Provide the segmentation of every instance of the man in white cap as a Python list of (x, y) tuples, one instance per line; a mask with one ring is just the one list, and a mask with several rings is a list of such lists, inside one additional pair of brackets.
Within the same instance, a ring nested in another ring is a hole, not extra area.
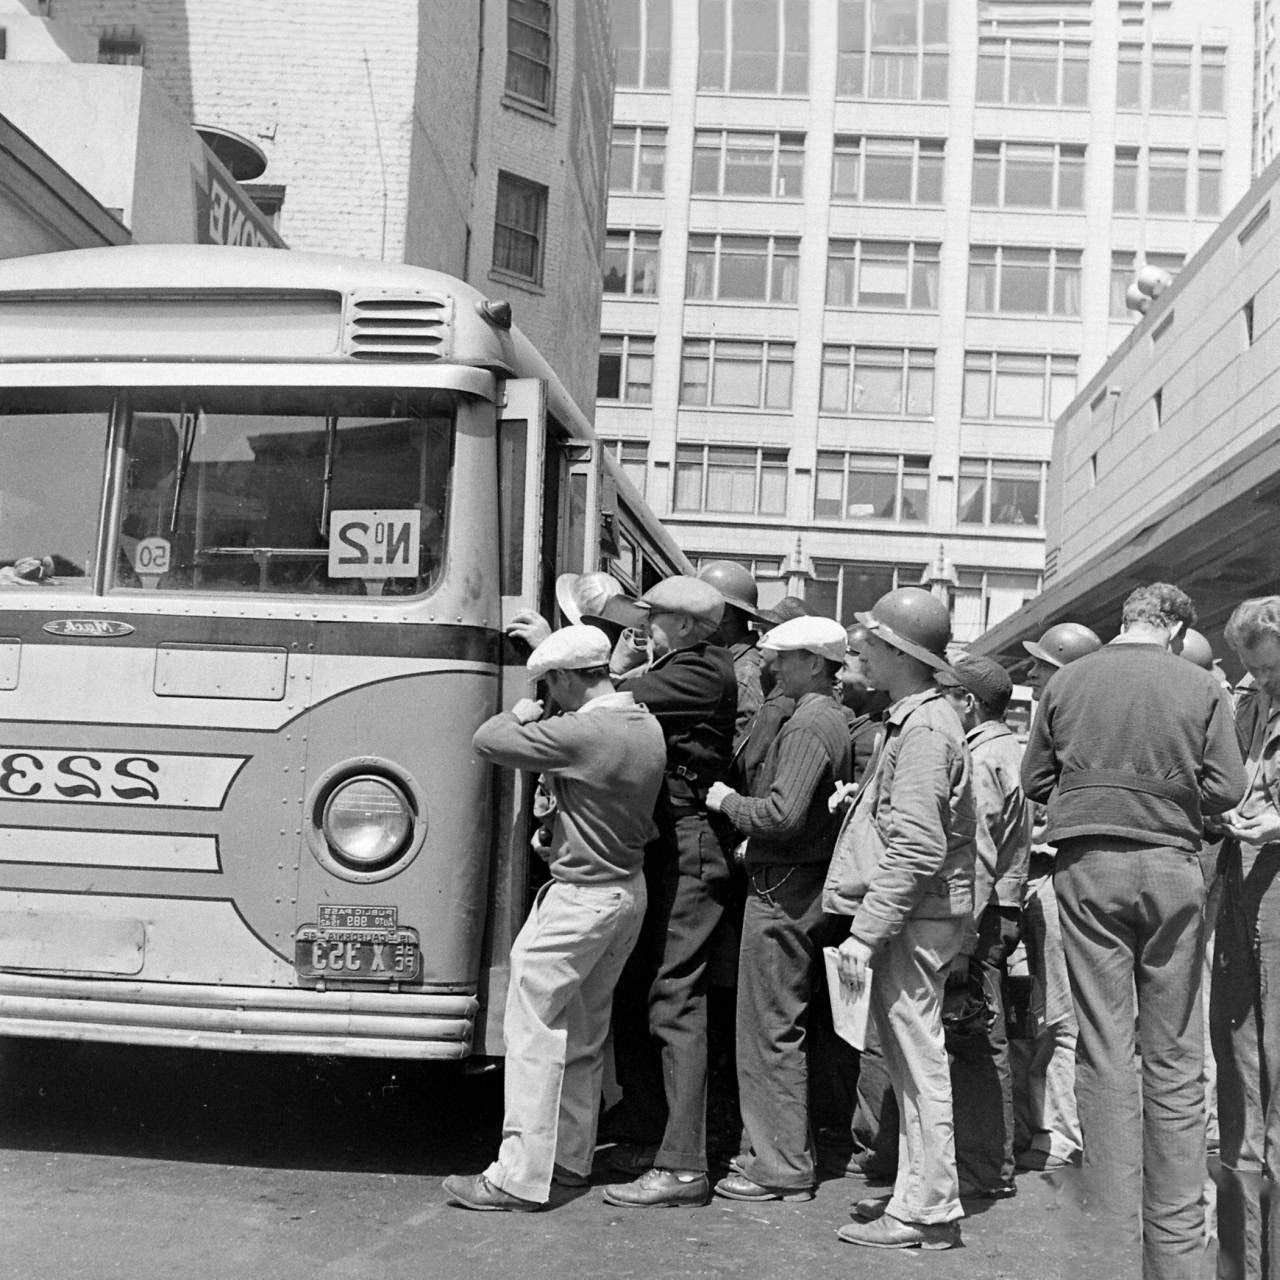
[(482, 1175), (447, 1177), (443, 1188), (454, 1203), (475, 1210), (534, 1211), (548, 1202), (552, 1182), (585, 1186), (592, 1165), (603, 1060), (614, 986), (638, 935), (645, 910), (644, 848), (656, 831), (652, 816), (662, 783), (666, 755), (661, 726), (629, 693), (615, 691), (608, 672), (610, 641), (597, 627), (574, 625), (553, 633), (535, 649), (526, 663), (531, 680), (545, 678), (549, 697), (566, 713), (544, 720), (542, 703), (525, 698), (479, 727), (472, 742), (479, 757), (501, 766), (544, 773), (556, 804), (555, 826), (547, 853), (551, 874), (513, 946), (504, 1023), (506, 1050), (504, 1139), (496, 1161)]
[(744, 1131), (742, 1149), (715, 1190), (719, 1196), (739, 1200), (806, 1200), (812, 1198), (816, 1172), (809, 1132), (806, 1026), (814, 963), (823, 939), (822, 889), (839, 822), (827, 805), (833, 790), (851, 776), (851, 748), (846, 719), (834, 698), (834, 684), (845, 657), (846, 635), (842, 625), (830, 618), (800, 617), (771, 629), (760, 644), (771, 655), (778, 685), (796, 707), (774, 740), (748, 798), (717, 782), (706, 800), (748, 838), (744, 855), (748, 887), (739, 960), (737, 1012), (737, 1074)]

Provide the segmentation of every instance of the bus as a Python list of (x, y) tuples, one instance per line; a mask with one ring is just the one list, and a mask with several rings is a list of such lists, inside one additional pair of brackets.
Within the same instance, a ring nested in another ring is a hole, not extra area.
[(601, 444), (546, 362), (512, 324), (510, 306), (445, 275), (412, 267), (254, 248), (134, 246), (8, 260), (0, 268), (0, 1035), (433, 1060), (499, 1055), (509, 946), (529, 906), (528, 778), (482, 765), (470, 750), (474, 728), (527, 690), (523, 648), (504, 637), (504, 624), (523, 607), (552, 616), (556, 575), (604, 568), (636, 590), (692, 567)]

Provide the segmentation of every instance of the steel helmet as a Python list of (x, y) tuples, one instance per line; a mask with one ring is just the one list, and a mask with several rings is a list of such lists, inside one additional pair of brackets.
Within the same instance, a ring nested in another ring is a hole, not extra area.
[(905, 587), (888, 592), (878, 600), (870, 611), (855, 613), (856, 620), (864, 625), (869, 632), (893, 647), (938, 670), (948, 669), (944, 650), (951, 639), (950, 617), (946, 606), (928, 591), (918, 587)]
[(1035, 642), (1023, 641), (1023, 647), (1031, 656), (1049, 665), (1060, 668), (1101, 648), (1102, 642), (1095, 632), (1082, 624), (1071, 622), (1062, 622), (1051, 627)]
[(766, 622), (771, 620), (758, 610), (758, 590), (754, 577), (745, 566), (730, 560), (715, 560), (705, 564), (697, 575), (700, 580), (709, 584), (719, 591), (727, 604), (740, 610), (759, 621)]
[(1180, 656), (1206, 670), (1212, 670), (1214, 659), (1213, 650), (1207, 638), (1201, 632), (1187, 627), (1183, 635), (1183, 643)]

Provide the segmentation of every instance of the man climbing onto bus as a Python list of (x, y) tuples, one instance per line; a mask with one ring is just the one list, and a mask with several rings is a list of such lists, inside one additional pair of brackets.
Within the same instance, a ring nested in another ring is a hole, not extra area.
[(586, 1186), (593, 1161), (605, 1042), (615, 984), (639, 933), (645, 910), (644, 848), (655, 833), (652, 815), (662, 784), (666, 754), (661, 726), (629, 692), (615, 690), (608, 671), (611, 643), (596, 627), (573, 625), (553, 633), (535, 648), (526, 664), (531, 680), (546, 679), (548, 696), (565, 714), (543, 719), (543, 703), (525, 698), (480, 726), (473, 738), (479, 757), (508, 768), (541, 772), (555, 800), (554, 828), (546, 853), (552, 871), (512, 949), (504, 1023), (506, 1050), (504, 1138), (496, 1160), (483, 1174), (445, 1178), (444, 1189), (453, 1203), (474, 1210), (533, 1211), (548, 1203), (552, 1181), (568, 1186)]

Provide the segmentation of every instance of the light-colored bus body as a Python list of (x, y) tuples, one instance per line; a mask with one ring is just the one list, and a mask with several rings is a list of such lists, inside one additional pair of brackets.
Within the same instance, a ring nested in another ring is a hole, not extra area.
[(546, 606), (557, 571), (598, 567), (601, 492), (659, 572), (688, 566), (620, 473), (591, 454), (591, 429), (532, 347), (482, 295), (458, 281), (420, 269), (270, 251), (152, 247), (67, 253), (0, 264), (0, 448), (25, 461), (0, 473), (0, 1033), (214, 1047), (438, 1058), (496, 1051), (506, 947), (527, 903), (522, 784), (482, 766), (470, 749), (474, 727), (521, 691), (521, 660), (501, 633), (512, 608)]

